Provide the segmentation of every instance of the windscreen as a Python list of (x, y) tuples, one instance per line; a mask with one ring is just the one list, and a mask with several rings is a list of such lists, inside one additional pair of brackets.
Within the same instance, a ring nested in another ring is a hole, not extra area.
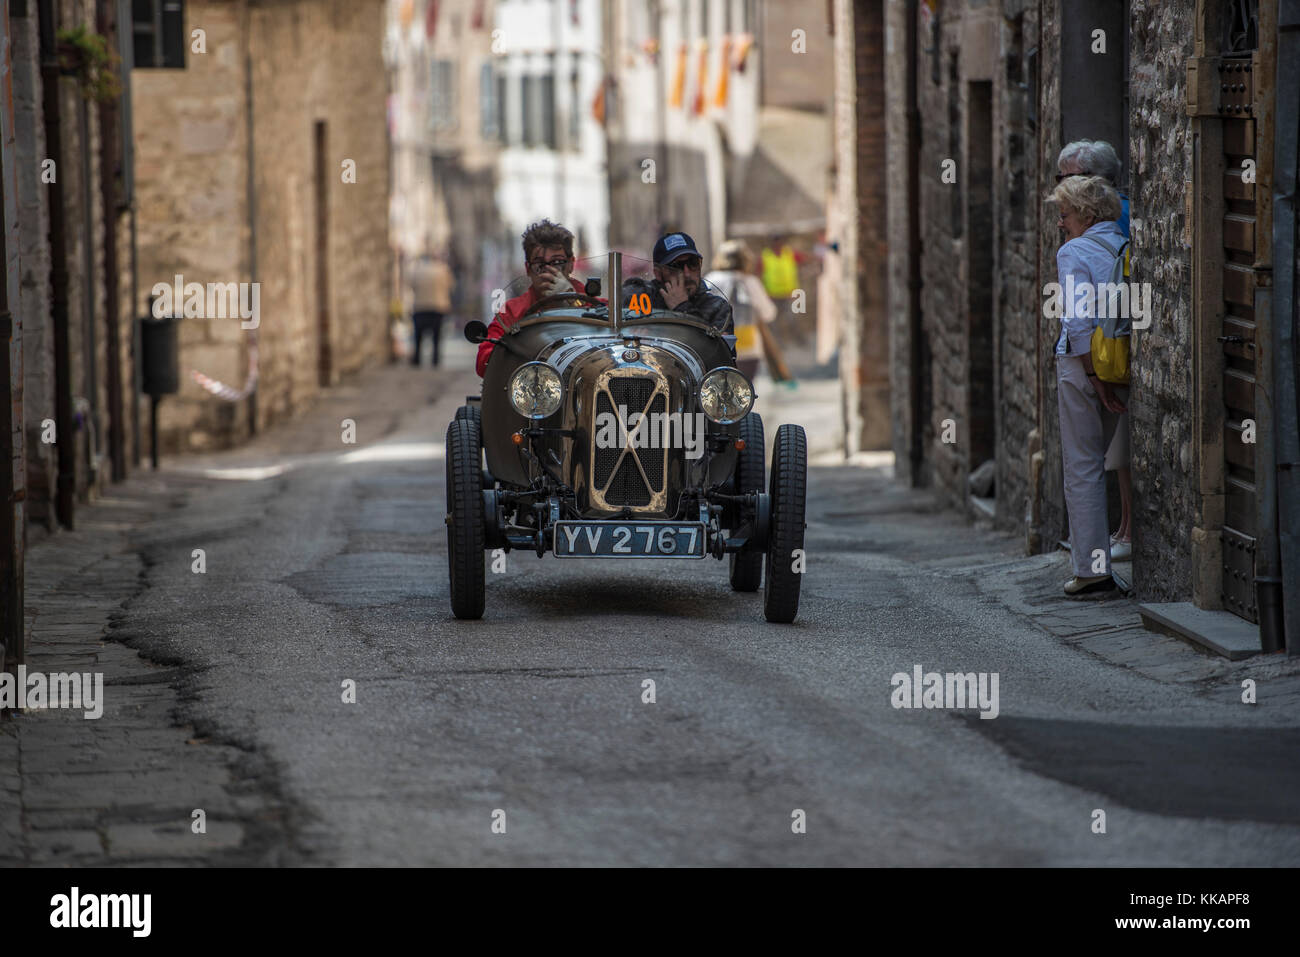
[[(730, 305), (720, 289), (703, 278), (700, 265), (675, 263), (657, 267), (649, 260), (624, 254), (622, 258), (622, 318), (627, 322), (668, 315), (685, 316), (705, 321), (727, 333), (731, 332)], [(603, 254), (571, 258), (555, 257), (549, 261), (537, 260), (529, 263), (527, 273), (513, 277), (494, 294), (494, 312), (501, 312), (507, 302), (516, 301), (515, 309), (533, 316), (552, 311), (581, 308), (587, 316), (608, 318), (610, 256)]]

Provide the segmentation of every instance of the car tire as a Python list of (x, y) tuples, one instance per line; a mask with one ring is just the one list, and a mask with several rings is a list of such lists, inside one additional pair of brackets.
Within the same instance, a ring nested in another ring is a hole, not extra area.
[[(482, 451), (482, 431), (481, 408), (476, 405), (465, 405), (458, 408), (455, 414), (455, 419), (471, 421), (476, 425), (479, 437), (480, 451)], [(495, 486), (495, 480), (488, 470), (481, 454), (482, 483), (484, 488), (491, 488)]]
[(481, 408), (476, 405), (463, 405), (456, 410), (455, 419), (467, 419), (472, 420), (481, 432), (482, 427), (481, 416)]
[(455, 418), (448, 427), (445, 444), (449, 582), (452, 611), (457, 619), (477, 619), (482, 617), (485, 607), (485, 535), (483, 511), (481, 456), (478, 425), (470, 418)]
[(804, 544), (807, 473), (807, 446), (805, 430), (800, 426), (787, 424), (779, 427), (776, 437), (770, 475), (771, 523), (768, 540), (764, 589), (764, 614), (768, 622), (791, 623), (797, 615), (804, 557), (794, 555)]
[[(736, 471), (736, 493), (762, 492), (765, 480), (765, 438), (762, 420), (759, 414), (751, 411), (741, 421), (739, 427), (739, 437), (745, 441), (745, 448), (739, 452)], [(761, 585), (765, 555), (761, 549), (748, 545), (743, 551), (730, 553), (730, 583), (733, 590), (740, 592), (756, 592)], [(731, 531), (740, 523), (738, 516), (740, 509), (735, 508), (736, 518)]]

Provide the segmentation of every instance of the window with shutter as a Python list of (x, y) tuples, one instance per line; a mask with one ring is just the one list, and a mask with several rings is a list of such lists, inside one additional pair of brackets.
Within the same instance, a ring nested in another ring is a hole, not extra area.
[(163, 68), (184, 69), (186, 65), (186, 37), (184, 25), (184, 0), (132, 0), (132, 51), (134, 68)]

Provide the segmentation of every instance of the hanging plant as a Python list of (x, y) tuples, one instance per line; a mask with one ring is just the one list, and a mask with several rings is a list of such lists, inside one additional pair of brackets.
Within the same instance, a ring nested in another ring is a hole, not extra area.
[(59, 64), (64, 72), (77, 78), (80, 91), (83, 98), (101, 103), (112, 101), (120, 96), (121, 90), (117, 74), (120, 58), (110, 50), (106, 38), (82, 25), (62, 29), (57, 32)]

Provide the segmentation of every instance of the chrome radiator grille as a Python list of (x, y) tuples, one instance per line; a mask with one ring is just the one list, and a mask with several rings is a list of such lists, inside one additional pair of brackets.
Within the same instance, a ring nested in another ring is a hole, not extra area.
[(597, 389), (592, 426), (592, 503), (599, 507), (624, 507), (662, 509), (665, 498), (666, 443), (661, 442), (657, 448), (632, 448), (632, 435), (617, 434), (620, 447), (600, 448), (595, 440), (603, 413), (619, 418), (621, 405), (630, 419), (637, 412), (646, 415), (667, 412), (667, 393), (657, 377), (645, 376), (608, 376)]

